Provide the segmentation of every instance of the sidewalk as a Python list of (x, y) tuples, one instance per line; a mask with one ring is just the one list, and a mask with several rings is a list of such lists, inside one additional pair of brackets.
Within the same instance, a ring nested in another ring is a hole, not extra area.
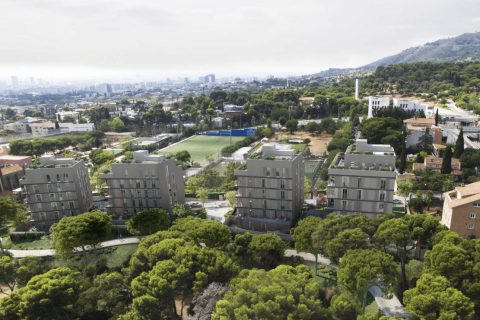
[[(369, 289), (370, 292), (374, 297), (378, 305), (380, 310), (384, 313), (385, 316), (389, 317), (410, 318), (411, 316), (409, 312), (404, 308), (396, 296), (394, 295), (392, 299), (387, 299), (383, 297), (383, 293), (378, 286), (374, 286)], [(284, 255), (288, 257), (293, 256), (297, 256), (301, 257), (305, 260), (310, 261), (315, 261), (315, 257), (313, 254), (301, 252), (299, 253), (295, 250), (286, 250)], [(338, 269), (338, 265), (333, 264), (329, 259), (323, 256), (318, 255), (318, 263), (332, 267)]]
[[(6, 250), (12, 254), (14, 258), (22, 258), (28, 256), (44, 257), (51, 256), (55, 255), (55, 249), (45, 249), (43, 250)], [(97, 249), (101, 249), (109, 247), (130, 244), (134, 244), (139, 243), (142, 236), (135, 237), (131, 237), (106, 241), (101, 243), (96, 246)], [(74, 252), (82, 252), (82, 248), (80, 247), (74, 248)], [(86, 246), (86, 251), (94, 250), (93, 247)]]

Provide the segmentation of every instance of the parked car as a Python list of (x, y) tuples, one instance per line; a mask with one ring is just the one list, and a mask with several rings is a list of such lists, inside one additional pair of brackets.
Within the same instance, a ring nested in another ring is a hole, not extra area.
[(396, 199), (395, 200), (394, 198), (393, 203), (403, 203), (403, 201)]
[(195, 207), (202, 207), (202, 204), (198, 202), (193, 202), (195, 203), (190, 203), (190, 207), (194, 208)]
[(227, 202), (223, 202), (219, 204), (218, 207), (227, 207), (228, 205), (228, 203)]

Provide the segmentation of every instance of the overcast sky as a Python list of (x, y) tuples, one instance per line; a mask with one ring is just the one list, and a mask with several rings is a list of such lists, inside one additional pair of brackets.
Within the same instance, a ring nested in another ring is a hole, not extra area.
[(158, 75), (162, 77), (192, 76), (214, 73), (218, 76), (264, 76), (270, 74), (277, 76), (310, 74), (333, 67), (358, 67), (417, 45), (443, 38), (456, 36), (468, 32), (480, 31), (480, 0), (406, 0), (402, 1), (374, 0), (338, 0), (334, 1), (318, 0), (255, 0), (152, 1), (146, 0), (0, 0), (0, 44), (0, 78), (8, 78), (12, 75), (41, 77), (74, 76), (84, 77), (124, 73)]

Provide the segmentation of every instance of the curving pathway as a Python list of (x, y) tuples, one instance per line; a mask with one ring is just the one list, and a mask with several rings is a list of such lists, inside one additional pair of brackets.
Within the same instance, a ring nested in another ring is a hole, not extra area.
[[(383, 292), (379, 287), (375, 286), (369, 290), (374, 297), (381, 311), (388, 317), (410, 318), (411, 316), (409, 312), (404, 308), (396, 296), (394, 295), (392, 299), (387, 299), (383, 296)], [(16, 258), (22, 258), (26, 256), (35, 256), (40, 257), (53, 256), (56, 252), (52, 249), (48, 249), (44, 250), (7, 250)], [(97, 249), (101, 249), (114, 246), (139, 243), (142, 236), (135, 237), (131, 237), (106, 241), (103, 242), (97, 245)], [(295, 250), (287, 249), (285, 252), (285, 256), (298, 256), (308, 261), (315, 261), (314, 255), (309, 253), (299, 252)], [(333, 264), (328, 258), (318, 255), (318, 263), (338, 269), (338, 265)], [(80, 252), (83, 250), (79, 247), (74, 250)], [(86, 250), (93, 250), (93, 247), (86, 247)]]

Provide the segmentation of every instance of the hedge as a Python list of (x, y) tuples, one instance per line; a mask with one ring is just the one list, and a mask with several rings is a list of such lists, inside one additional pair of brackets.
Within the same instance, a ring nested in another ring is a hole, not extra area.
[(12, 241), (26, 239), (39, 239), (47, 233), (43, 232), (11, 232), (10, 234), (10, 238)]
[(222, 154), (231, 154), (243, 147), (246, 147), (256, 141), (256, 140), (253, 136), (249, 136), (243, 139), (244, 140), (239, 141), (232, 145), (224, 147), (222, 150)]

